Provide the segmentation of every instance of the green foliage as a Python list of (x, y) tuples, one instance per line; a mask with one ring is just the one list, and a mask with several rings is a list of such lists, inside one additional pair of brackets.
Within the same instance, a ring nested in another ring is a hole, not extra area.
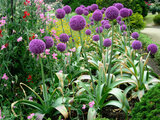
[(160, 120), (160, 95), (159, 97), (160, 93), (160, 84), (158, 84), (150, 90), (145, 94), (141, 100), (141, 102), (136, 103), (136, 104), (131, 113), (132, 119), (130, 120)]
[(96, 0), (64, 0), (61, 2), (65, 5), (70, 5), (73, 11), (74, 10), (78, 7), (78, 6), (83, 5), (87, 6), (92, 4), (96, 3)]
[(94, 120), (110, 120), (107, 118), (97, 118)]
[(130, 26), (132, 30), (139, 29), (139, 30), (144, 28), (145, 27), (145, 23), (143, 19), (143, 16), (142, 15), (138, 13), (134, 13), (131, 17), (130, 15)]
[(156, 15), (153, 19), (153, 20), (156, 25), (160, 25), (160, 14)]

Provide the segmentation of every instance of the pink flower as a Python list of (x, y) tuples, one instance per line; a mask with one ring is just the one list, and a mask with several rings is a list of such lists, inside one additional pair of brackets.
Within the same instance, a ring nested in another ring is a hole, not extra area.
[(8, 84), (4, 84), (5, 88), (7, 85)]
[(53, 20), (53, 24), (57, 22), (57, 20)]
[(29, 97), (29, 101), (33, 101), (33, 97), (31, 97), (33, 96)]
[(89, 102), (89, 107), (92, 108), (94, 106), (95, 102), (93, 101), (91, 102)]
[(27, 115), (27, 119), (29, 119), (29, 120), (33, 118), (35, 114), (34, 113), (30, 114), (28, 117)]
[(1, 51), (2, 50), (7, 47), (4, 45), (2, 45), (1, 47)]
[(3, 19), (7, 19), (7, 16), (3, 17), (1, 18)]
[(17, 39), (17, 43), (18, 42), (22, 41), (22, 37), (20, 37)]
[(2, 116), (1, 111), (0, 109), (0, 120), (4, 118), (6, 116)]
[(70, 56), (70, 53), (69, 52), (64, 54), (67, 56)]
[(82, 109), (85, 109), (86, 107), (86, 105), (84, 103)]
[(70, 49), (71, 52), (75, 52), (76, 50), (75, 46), (74, 48)]
[(57, 61), (57, 56), (56, 58), (57, 54), (55, 53), (52, 54), (54, 60), (55, 58)]
[(2, 79), (8, 80), (8, 75), (7, 77), (6, 73), (4, 73)]
[(44, 14), (42, 12), (40, 15), (41, 20), (42, 19), (44, 19)]
[(47, 55), (51, 54), (49, 53), (50, 51), (50, 49), (46, 49), (45, 52), (46, 56)]
[(57, 32), (54, 30), (50, 31), (54, 34)]
[(35, 34), (35, 38), (38, 38), (38, 36), (39, 35)]
[(40, 32), (43, 33), (44, 33), (44, 29), (40, 29)]
[(59, 73), (62, 73), (64, 71), (60, 70)]

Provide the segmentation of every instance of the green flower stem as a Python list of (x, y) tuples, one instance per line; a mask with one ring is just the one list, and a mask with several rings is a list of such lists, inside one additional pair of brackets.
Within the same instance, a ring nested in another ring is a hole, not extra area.
[(47, 103), (48, 97), (47, 92), (47, 88), (45, 82), (44, 71), (43, 67), (42, 58), (39, 56), (41, 67), (42, 80), (43, 84), (43, 94), (45, 105)]
[(81, 31), (79, 31), (80, 38), (81, 42), (82, 50), (84, 53), (84, 58), (86, 62), (87, 66), (87, 68), (89, 72), (91, 78), (92, 84), (93, 89), (95, 90), (95, 86), (92, 75), (91, 70), (89, 67), (89, 65), (86, 53), (83, 43), (83, 41), (81, 35)]
[(62, 20), (61, 18), (61, 22), (63, 33), (65, 33)]
[(100, 31), (99, 26), (100, 28), (99, 21), (98, 24), (98, 32), (100, 40), (100, 50), (101, 48), (100, 54), (103, 59), (102, 52), (103, 54), (103, 43)]
[(130, 30), (130, 26), (128, 30), (128, 28), (129, 22), (127, 25), (127, 20), (125, 20), (125, 21), (127, 28), (127, 33), (129, 45), (129, 49), (130, 47), (130, 31), (129, 33)]
[(53, 87), (54, 82), (53, 79), (52, 69), (52, 65), (50, 59), (50, 58), (51, 57), (47, 56), (50, 68), (51, 80), (52, 78), (51, 82)]
[(111, 64), (113, 52), (113, 48), (114, 40), (113, 42), (114, 29), (114, 24), (112, 20), (112, 40), (111, 51), (109, 63), (108, 70), (108, 76), (107, 83), (108, 81), (107, 85), (111, 84), (110, 83), (109, 78), (110, 80), (110, 76), (111, 72), (110, 74), (111, 70)]

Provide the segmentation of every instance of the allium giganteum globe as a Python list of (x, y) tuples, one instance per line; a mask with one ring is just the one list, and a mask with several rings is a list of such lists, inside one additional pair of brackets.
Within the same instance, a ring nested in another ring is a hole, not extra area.
[(81, 7), (77, 7), (75, 11), (78, 15), (82, 15), (83, 13), (83, 8)]
[(99, 26), (101, 27), (97, 27), (96, 30), (97, 33), (102, 33), (103, 31), (103, 27)]
[(115, 3), (114, 6), (118, 9), (120, 10), (121, 9), (125, 6), (124, 5), (120, 3)]
[(127, 17), (131, 14), (130, 13), (128, 8), (122, 8), (120, 11), (120, 16), (123, 18)]
[(57, 44), (57, 50), (61, 52), (65, 51), (66, 49), (66, 44), (62, 43), (58, 43), (60, 44)]
[(98, 9), (98, 5), (96, 4), (92, 4), (91, 6), (91, 10), (94, 11)]
[(132, 44), (132, 48), (135, 50), (138, 50), (142, 48), (142, 43), (138, 40), (134, 40)]
[(149, 50), (151, 54), (155, 54), (158, 50), (158, 49), (157, 45), (153, 44), (149, 44), (151, 45), (148, 45), (147, 49), (149, 53)]
[(77, 31), (83, 30), (84, 29), (86, 25), (86, 21), (84, 17), (80, 15), (75, 15), (77, 16), (73, 16), (70, 20), (69, 24), (72, 30)]
[(69, 36), (67, 34), (63, 33), (60, 35), (60, 41), (64, 43), (67, 43), (65, 42), (69, 41)]
[(86, 35), (91, 35), (91, 30), (89, 29), (88, 28), (85, 32)]
[(107, 39), (109, 38), (105, 39), (104, 38), (103, 44), (106, 48), (107, 47), (111, 46), (112, 42), (111, 39)]
[(132, 38), (137, 39), (139, 38), (139, 36), (138, 32), (134, 32), (131, 34)]
[(95, 10), (92, 16), (92, 18), (96, 21), (101, 21), (103, 16), (103, 15), (100, 10), (96, 10), (96, 12)]
[(100, 39), (99, 36), (100, 35), (95, 35), (91, 38), (95, 41), (98, 41)]
[(111, 6), (107, 8), (105, 14), (107, 18), (111, 20), (116, 19), (119, 15), (119, 11), (115, 6)]
[(35, 54), (39, 54), (44, 52), (46, 48), (46, 45), (42, 40), (38, 39), (33, 39), (29, 44), (29, 48), (30, 52), (34, 53)]
[(71, 13), (72, 10), (70, 6), (68, 5), (67, 5), (63, 7), (63, 9), (67, 15), (68, 14)]
[(58, 19), (63, 19), (65, 16), (65, 11), (64, 10), (59, 8), (59, 9), (56, 10), (55, 15)]
[(44, 37), (44, 38), (46, 46), (47, 49), (51, 48), (53, 46), (54, 42), (52, 38), (53, 37), (47, 36)]

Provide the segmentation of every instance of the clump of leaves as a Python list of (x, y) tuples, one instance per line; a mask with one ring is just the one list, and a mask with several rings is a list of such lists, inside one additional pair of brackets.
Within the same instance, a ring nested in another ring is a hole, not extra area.
[(148, 91), (142, 98), (140, 102), (136, 103), (136, 104), (131, 113), (132, 119), (130, 120), (160, 120), (160, 95), (159, 97), (160, 93), (160, 84), (157, 84), (157, 85)]

